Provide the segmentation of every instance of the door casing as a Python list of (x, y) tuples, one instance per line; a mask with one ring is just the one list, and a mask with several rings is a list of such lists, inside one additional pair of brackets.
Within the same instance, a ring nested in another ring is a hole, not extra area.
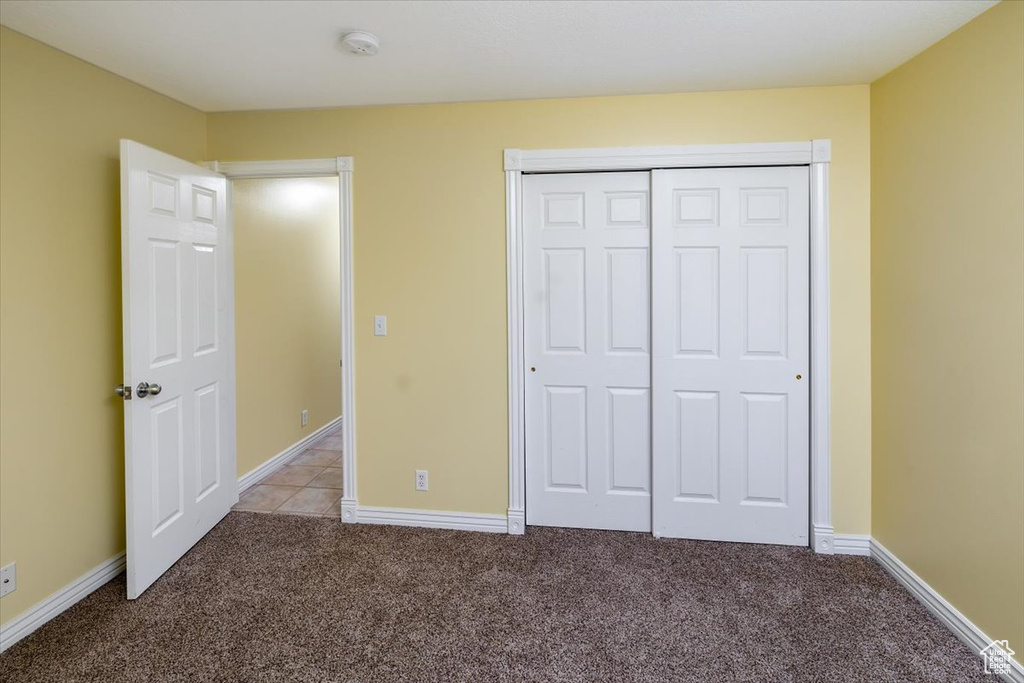
[[(342, 381), (343, 437), (343, 496), (341, 500), (341, 518), (344, 523), (357, 522), (356, 453), (356, 429), (354, 309), (352, 178), (355, 160), (350, 155), (331, 158), (261, 161), (207, 162), (207, 167), (224, 175), (228, 180), (229, 193), (232, 180), (247, 178), (333, 177), (339, 178), (341, 305), (341, 343), (340, 354)], [(228, 209), (230, 218), (231, 204), (229, 195)]]
[(507, 512), (508, 534), (525, 534), (525, 474), (526, 460), (523, 289), (522, 226), (522, 174), (530, 173), (617, 171), (744, 166), (809, 166), (810, 176), (810, 535), (812, 550), (824, 554), (834, 553), (834, 530), (831, 520), (830, 463), (830, 319), (829, 288), (829, 173), (832, 142), (828, 138), (804, 141), (711, 145), (535, 150), (505, 149), (504, 160), (506, 197), (509, 465), (509, 503)]

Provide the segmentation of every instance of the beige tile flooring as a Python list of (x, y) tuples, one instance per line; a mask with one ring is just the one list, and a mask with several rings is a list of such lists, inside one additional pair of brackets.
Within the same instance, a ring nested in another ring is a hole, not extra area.
[(243, 493), (234, 510), (279, 514), (331, 517), (340, 517), (339, 501), (342, 495), (342, 440), (339, 428), (290, 460), (284, 466)]

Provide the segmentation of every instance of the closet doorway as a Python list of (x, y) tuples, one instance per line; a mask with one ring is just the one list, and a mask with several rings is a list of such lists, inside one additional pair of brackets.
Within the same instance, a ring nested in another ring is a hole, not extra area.
[(530, 174), (521, 176), (522, 373), (525, 519), (526, 524), (654, 532), (656, 536), (808, 546), (810, 529), (811, 169), (804, 165), (661, 169), (627, 172)]

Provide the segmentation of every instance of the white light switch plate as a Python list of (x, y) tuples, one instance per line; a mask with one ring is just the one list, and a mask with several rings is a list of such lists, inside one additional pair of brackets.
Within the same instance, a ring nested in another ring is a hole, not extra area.
[(383, 315), (376, 315), (374, 318), (374, 336), (387, 336), (387, 317)]

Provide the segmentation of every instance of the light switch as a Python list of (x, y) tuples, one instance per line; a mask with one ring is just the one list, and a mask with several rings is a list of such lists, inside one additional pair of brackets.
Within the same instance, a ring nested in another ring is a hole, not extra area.
[(387, 336), (387, 318), (383, 315), (378, 315), (374, 317), (374, 336)]

